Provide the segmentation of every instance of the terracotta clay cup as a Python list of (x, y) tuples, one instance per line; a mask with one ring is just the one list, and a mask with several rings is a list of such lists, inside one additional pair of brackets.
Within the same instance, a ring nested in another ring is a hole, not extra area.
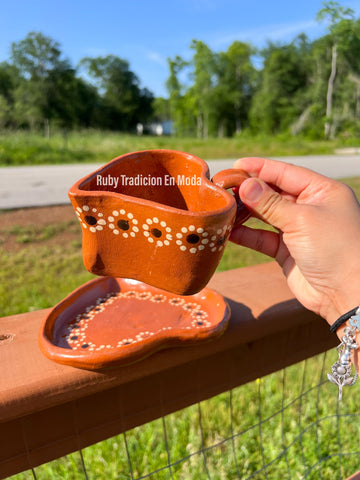
[(233, 226), (243, 222), (249, 217), (249, 213), (242, 203), (226, 190), (240, 185), (247, 177), (246, 173), (240, 170), (231, 169), (220, 172), (210, 182), (208, 166), (204, 161), (190, 154), (169, 150), (149, 150), (122, 155), (75, 183), (69, 191), (69, 196), (81, 224), (83, 235), (83, 259), (86, 268), (95, 275), (131, 278), (177, 294), (186, 295), (197, 293), (206, 285), (216, 269)]

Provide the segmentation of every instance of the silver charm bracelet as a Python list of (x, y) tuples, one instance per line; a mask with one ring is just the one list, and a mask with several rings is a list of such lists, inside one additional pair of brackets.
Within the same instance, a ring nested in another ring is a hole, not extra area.
[(338, 360), (332, 365), (332, 374), (328, 373), (327, 376), (330, 381), (338, 386), (339, 390), (339, 402), (342, 398), (342, 390), (344, 386), (353, 386), (358, 376), (357, 372), (352, 376), (352, 363), (351, 359), (352, 351), (358, 348), (359, 346), (356, 341), (356, 331), (360, 329), (360, 306), (343, 315), (331, 326), (330, 330), (333, 334), (344, 323), (349, 319), (350, 326), (345, 328), (343, 336), (341, 338), (341, 343), (337, 346), (338, 356)]

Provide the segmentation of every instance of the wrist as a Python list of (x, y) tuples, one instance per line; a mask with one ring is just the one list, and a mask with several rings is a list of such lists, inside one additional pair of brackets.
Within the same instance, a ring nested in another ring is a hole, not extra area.
[(340, 328), (344, 328), (346, 327), (346, 323), (349, 321), (351, 327), (356, 327), (356, 329), (360, 329), (360, 316), (359, 314), (360, 310), (360, 306), (357, 306), (350, 310), (346, 313), (342, 315), (331, 325), (330, 330), (331, 333), (337, 333)]
[(360, 304), (360, 290), (353, 293), (349, 290), (346, 294), (338, 295), (333, 295), (326, 309), (324, 309), (324, 314), (322, 315), (326, 320), (330, 326), (334, 324), (338, 319), (349, 312)]

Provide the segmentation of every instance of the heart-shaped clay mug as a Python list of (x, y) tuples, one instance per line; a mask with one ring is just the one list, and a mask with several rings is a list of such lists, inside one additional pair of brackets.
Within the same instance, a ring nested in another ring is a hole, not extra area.
[(217, 173), (210, 182), (208, 166), (204, 161), (191, 154), (170, 150), (148, 150), (121, 155), (77, 182), (69, 189), (69, 196), (82, 227), (83, 239), (83, 259), (85, 267), (95, 275), (131, 278), (180, 295), (188, 295), (196, 293), (205, 287), (216, 269), (233, 226), (244, 222), (251, 215), (240, 201), (225, 189), (239, 186), (248, 176), (242, 170), (230, 169)]

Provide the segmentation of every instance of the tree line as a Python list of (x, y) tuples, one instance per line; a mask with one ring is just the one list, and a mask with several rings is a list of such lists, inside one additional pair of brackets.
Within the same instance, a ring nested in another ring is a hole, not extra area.
[[(203, 41), (193, 40), (191, 44), (192, 58), (188, 62), (178, 55), (168, 59), (169, 74), (166, 84), (168, 98), (157, 98), (146, 88), (141, 88), (139, 79), (125, 60), (113, 55), (82, 59), (76, 69), (64, 58), (58, 43), (38, 32), (30, 32), (25, 39), (11, 45), (10, 61), (0, 63), (0, 128), (24, 128), (35, 129), (45, 126), (48, 135), (50, 124), (62, 128), (97, 128), (133, 132), (139, 122), (145, 125), (152, 121), (172, 121), (174, 133), (180, 136), (188, 135), (200, 137), (240, 135), (244, 132), (274, 134), (283, 132), (315, 138), (333, 138), (337, 136), (360, 136), (360, 19), (356, 19), (352, 10), (331, 0), (324, 3), (317, 15), (317, 21), (327, 21), (327, 34), (311, 42), (303, 33), (287, 44), (268, 43), (260, 52), (252, 44), (236, 41), (224, 52), (214, 52)], [(257, 67), (260, 58), (261, 68)]]
[[(271, 42), (259, 52), (250, 44), (236, 41), (224, 52), (213, 52), (203, 41), (193, 41), (191, 47), (193, 54), (191, 61), (186, 63), (179, 55), (169, 61), (170, 76), (167, 81), (170, 113), (179, 134), (195, 134), (199, 137), (219, 136), (239, 134), (245, 130), (256, 133), (262, 132), (270, 135), (286, 132), (296, 135), (301, 134), (313, 138), (332, 138), (338, 135), (360, 136), (360, 19), (355, 19), (353, 10), (343, 7), (334, 1), (327, 1), (317, 15), (318, 22), (327, 21), (327, 34), (311, 42), (304, 34), (298, 35), (291, 43), (279, 45)], [(261, 57), (262, 69), (257, 69), (253, 61), (255, 53)], [(191, 82), (184, 84), (180, 80), (187, 69), (190, 73)]]
[[(44, 126), (48, 136), (51, 124), (63, 129), (78, 128), (96, 128), (125, 131), (132, 131), (138, 122), (147, 122), (153, 112), (153, 95), (147, 88), (141, 88), (139, 79), (130, 69), (128, 62), (114, 55), (92, 58), (88, 57), (81, 60), (75, 69), (63, 55), (57, 42), (39, 32), (30, 32), (25, 39), (11, 45), (10, 62), (1, 62), (0, 67), (0, 128), (23, 128), (36, 129)], [(87, 81), (78, 74), (83, 70), (91, 81)]]

